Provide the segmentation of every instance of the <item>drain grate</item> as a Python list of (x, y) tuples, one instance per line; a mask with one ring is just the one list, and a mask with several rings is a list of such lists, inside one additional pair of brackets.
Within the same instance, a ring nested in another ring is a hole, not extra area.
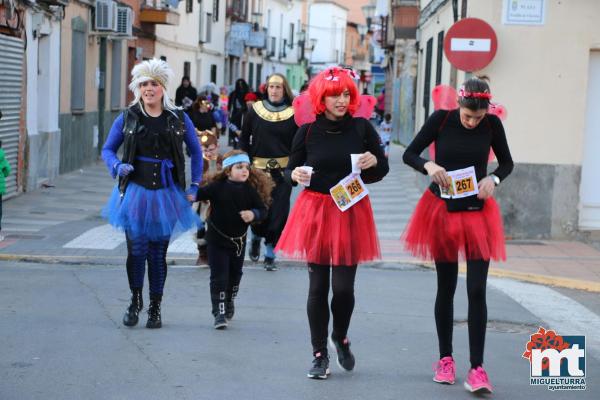
[(507, 239), (506, 244), (519, 245), (542, 246), (546, 246), (546, 243), (538, 241), (524, 240), (508, 240)]
[[(538, 330), (539, 324), (521, 323), (507, 321), (489, 320), (487, 324), (487, 330), (493, 332), (515, 334), (522, 334), (533, 333)], [(467, 320), (454, 320), (454, 327), (467, 327)]]
[(32, 234), (9, 234), (5, 236), (7, 237), (5, 238), (14, 239), (21, 239), (36, 240), (40, 240), (45, 239), (46, 236), (42, 235)]

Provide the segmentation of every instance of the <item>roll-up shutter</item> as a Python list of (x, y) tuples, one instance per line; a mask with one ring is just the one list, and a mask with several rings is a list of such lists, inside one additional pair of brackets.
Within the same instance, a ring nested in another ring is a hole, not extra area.
[(0, 109), (2, 113), (2, 119), (0, 119), (0, 138), (5, 155), (11, 166), (11, 173), (6, 179), (6, 192), (5, 196), (8, 197), (17, 193), (17, 162), (18, 154), (20, 114), (22, 101), (21, 97), (24, 68), (24, 45), (23, 40), (16, 38), (0, 34), (0, 53), (2, 60), (0, 63)]

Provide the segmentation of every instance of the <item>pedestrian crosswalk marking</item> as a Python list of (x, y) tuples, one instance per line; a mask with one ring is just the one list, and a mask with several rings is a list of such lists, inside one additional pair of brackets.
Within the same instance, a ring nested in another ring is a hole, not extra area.
[(198, 254), (197, 245), (195, 241), (196, 230), (191, 230), (182, 234), (171, 243), (168, 248), (167, 252), (171, 253)]
[(109, 250), (114, 250), (125, 241), (125, 235), (122, 233), (115, 230), (111, 225), (106, 224), (91, 229), (78, 236), (74, 239), (64, 245), (63, 248), (86, 249)]

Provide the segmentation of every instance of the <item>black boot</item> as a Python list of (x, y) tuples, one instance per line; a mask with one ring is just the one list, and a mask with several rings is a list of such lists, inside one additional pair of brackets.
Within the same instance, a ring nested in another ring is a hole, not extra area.
[(235, 308), (234, 301), (237, 296), (238, 290), (239, 290), (239, 286), (237, 285), (233, 286), (231, 290), (227, 292), (227, 300), (225, 306), (225, 311), (226, 309), (225, 315), (227, 320), (232, 320), (235, 312)]
[(256, 262), (258, 261), (260, 256), (260, 252), (261, 238), (259, 237), (253, 237), (251, 241), (251, 244), (249, 253), (249, 257), (251, 261)]
[(211, 291), (212, 309), (212, 313), (214, 317), (214, 329), (225, 329), (227, 326), (226, 312), (225, 308), (226, 300), (226, 291), (214, 292)]
[(146, 328), (150, 328), (153, 329), (162, 327), (161, 312), (161, 301), (157, 300), (151, 300), (148, 311), (148, 318)]
[(123, 318), (123, 325), (131, 327), (137, 325), (139, 318), (138, 316), (143, 307), (142, 288), (137, 288), (132, 290), (131, 302)]

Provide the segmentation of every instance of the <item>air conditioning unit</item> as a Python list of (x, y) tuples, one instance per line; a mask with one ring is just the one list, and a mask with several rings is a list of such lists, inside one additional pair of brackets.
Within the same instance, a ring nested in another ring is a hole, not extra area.
[(116, 3), (112, 0), (96, 0), (95, 17), (95, 29), (99, 31), (116, 31), (117, 27), (117, 8)]
[(131, 8), (127, 7), (117, 6), (117, 18), (116, 29), (117, 33), (131, 37), (132, 35), (133, 12)]

